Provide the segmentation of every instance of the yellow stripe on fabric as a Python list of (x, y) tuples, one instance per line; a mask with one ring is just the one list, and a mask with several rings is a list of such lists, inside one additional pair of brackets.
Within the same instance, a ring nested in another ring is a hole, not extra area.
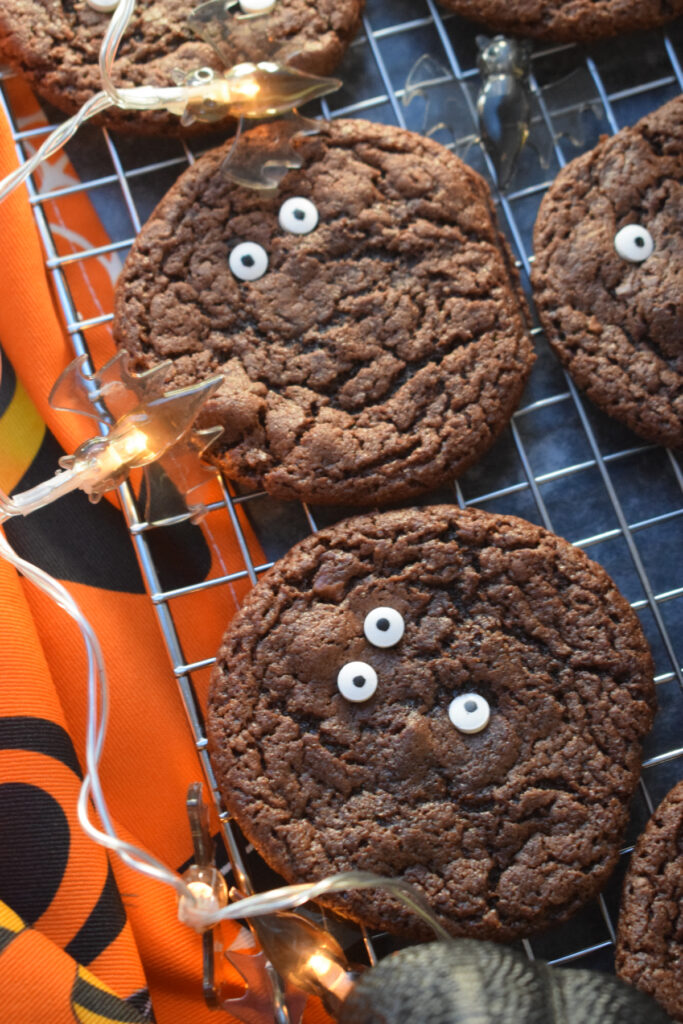
[(14, 488), (32, 463), (41, 445), (45, 432), (45, 426), (34, 404), (21, 383), (17, 380), (13, 397), (0, 421), (0, 485), (7, 493)]
[(80, 964), (72, 992), (72, 1010), (79, 1024), (146, 1024), (145, 1020), (131, 1004), (119, 998), (94, 975)]
[(83, 966), (79, 964), (78, 972), (79, 978), (88, 985), (96, 988), (111, 995), (114, 995), (113, 991), (93, 973)]
[(17, 934), (24, 929), (25, 925), (23, 919), (10, 908), (7, 904), (0, 900), (0, 928), (10, 931)]
[(4, 951), (25, 928), (24, 922), (11, 908), (0, 900), (0, 954)]

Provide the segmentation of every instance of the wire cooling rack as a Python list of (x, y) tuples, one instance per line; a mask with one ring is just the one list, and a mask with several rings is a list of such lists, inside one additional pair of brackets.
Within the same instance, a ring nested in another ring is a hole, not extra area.
[[(601, 897), (564, 925), (523, 944), (529, 956), (611, 971), (621, 881), (632, 845), (656, 805), (683, 772), (683, 472), (674, 454), (643, 442), (594, 408), (575, 388), (550, 351), (538, 325), (531, 329), (538, 358), (521, 404), (505, 432), (485, 458), (450, 486), (424, 498), (519, 515), (565, 536), (606, 568), (637, 612), (654, 653), (659, 707), (654, 729), (646, 741), (643, 772), (620, 865)], [(587, 47), (534, 45), (531, 141), (505, 194), (497, 189), (490, 162), (477, 141), (474, 105), (478, 86), (476, 28), (456, 16), (443, 13), (432, 0), (367, 0), (362, 29), (338, 72), (345, 85), (321, 107), (326, 117), (357, 116), (429, 132), (479, 170), (491, 184), (501, 226), (510, 240), (527, 294), (533, 222), (542, 196), (562, 165), (597, 141), (651, 111), (682, 90), (683, 25)], [(31, 195), (46, 260), (76, 354), (88, 351), (88, 333), (112, 318), (110, 313), (84, 320), (69, 290), (69, 265), (103, 255), (123, 258), (136, 232), (172, 182), (210, 143), (130, 139), (86, 128), (68, 150), (83, 183), (66, 190)], [(156, 611), (207, 780), (214, 785), (207, 754), (200, 695), (216, 649), (189, 652), (177, 629), (175, 608), (210, 588), (255, 582), (296, 540), (350, 511), (280, 504), (261, 493), (237, 493), (222, 482), (222, 499), (211, 505), (207, 523), (219, 516), (239, 543), (241, 566), (206, 579), (175, 580), (157, 538), (177, 527), (179, 519), (145, 522), (129, 489), (122, 488), (122, 503), (149, 594)], [(86, 189), (112, 241), (108, 245), (61, 257), (42, 208), (47, 200)], [(258, 889), (274, 880), (238, 836), (235, 840)], [(363, 936), (365, 953), (372, 961), (396, 945), (388, 936)], [(19, 152), (41, 132), (19, 130), (9, 101), (4, 100)], [(266, 558), (252, 554), (245, 518), (258, 539)], [(225, 842), (233, 842), (226, 815), (222, 814)], [(417, 75), (421, 88), (406, 87)], [(346, 944), (359, 937), (347, 929)]]

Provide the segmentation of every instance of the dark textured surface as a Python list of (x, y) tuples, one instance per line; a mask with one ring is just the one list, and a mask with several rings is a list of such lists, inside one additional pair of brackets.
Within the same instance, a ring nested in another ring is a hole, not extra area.
[[(0, 55), (27, 77), (39, 94), (70, 115), (102, 87), (98, 65), (98, 52), (111, 15), (96, 12), (83, 0), (5, 0), (0, 7)], [(180, 0), (147, 0), (139, 2), (119, 51), (113, 79), (118, 86), (173, 85), (171, 73), (175, 67), (187, 72), (202, 66), (224, 67), (210, 46), (200, 41), (187, 25), (187, 19), (196, 4)], [(363, 0), (279, 0), (272, 16), (274, 37), (288, 52), (297, 51), (290, 63), (311, 74), (328, 75), (341, 59), (360, 22)], [(113, 128), (137, 131), (179, 130), (178, 118), (163, 112), (128, 113), (110, 109), (97, 121)], [(232, 63), (278, 56), (278, 50), (273, 54), (254, 53), (235, 48)]]
[[(213, 763), (225, 801), (242, 829), (268, 862), (290, 882), (308, 881), (352, 867), (403, 877), (420, 887), (446, 927), (457, 934), (504, 940), (525, 935), (568, 916), (600, 889), (614, 865), (638, 774), (641, 738), (651, 725), (654, 700), (650, 657), (636, 617), (602, 569), (564, 541), (523, 520), (446, 506), (362, 516), (319, 532), (296, 546), (252, 592), (226, 635), (214, 675), (208, 726)], [(421, 933), (413, 917), (382, 891), (328, 898), (337, 910), (373, 926), (414, 936)], [(488, 728), (475, 735), (462, 735), (451, 726), (447, 708), (455, 694), (474, 691), (486, 697), (493, 711)], [(405, 634), (396, 647), (381, 651), (364, 640), (363, 621), (369, 609), (391, 604), (405, 619)], [(351, 705), (340, 696), (335, 680), (342, 664), (358, 660), (371, 664), (380, 680), (369, 702)]]
[(556, 970), (538, 961), (532, 963), (523, 955), (510, 949), (470, 940), (457, 940), (451, 944), (441, 943), (408, 948), (386, 959), (363, 975), (344, 1003), (339, 1018), (339, 1024), (522, 1024), (668, 1024), (669, 1018), (647, 997), (609, 976), (584, 970)]
[(683, 781), (671, 790), (657, 809), (637, 843), (625, 880), (619, 922), (616, 961), (617, 972), (622, 978), (655, 997), (677, 1022), (683, 1022)]
[[(677, 448), (683, 447), (683, 97), (678, 97), (572, 162), (560, 173), (541, 204), (534, 233), (535, 263), (532, 274), (536, 304), (550, 343), (576, 381), (600, 407), (648, 440)], [(626, 262), (613, 248), (616, 231), (633, 222), (649, 230), (654, 242), (654, 253), (641, 264)]]
[[(225, 432), (217, 447), (225, 471), (280, 498), (367, 505), (410, 498), (461, 472), (488, 448), (508, 420), (519, 399), (532, 359), (517, 281), (507, 246), (498, 232), (488, 191), (481, 178), (440, 145), (410, 132), (362, 121), (333, 121), (316, 136), (297, 141), (304, 167), (287, 175), (275, 197), (266, 197), (230, 184), (220, 170), (223, 148), (207, 154), (182, 176), (147, 223), (130, 254), (118, 284), (115, 329), (118, 342), (132, 354), (139, 369), (170, 357), (178, 385), (221, 369), (226, 383), (206, 407), (205, 420), (224, 424)], [(269, 254), (269, 270), (252, 284), (235, 280), (228, 266), (229, 250), (244, 240), (259, 242)], [(299, 195), (313, 199), (321, 220), (309, 235), (293, 235), (280, 229), (276, 215), (284, 199)]]
[(666, 23), (683, 13), (683, 0), (438, 0), (443, 6), (482, 23), (495, 31), (530, 37), (567, 42), (586, 42), (623, 33), (649, 29)]

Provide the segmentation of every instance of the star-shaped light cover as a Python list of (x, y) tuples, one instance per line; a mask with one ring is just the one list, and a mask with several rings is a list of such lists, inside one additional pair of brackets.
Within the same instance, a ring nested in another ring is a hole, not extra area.
[[(87, 356), (83, 355), (74, 360), (59, 377), (48, 399), (54, 409), (84, 414), (100, 422), (110, 422), (112, 426), (106, 438), (97, 437), (79, 447), (79, 453), (90, 445), (104, 448), (121, 437), (125, 446), (131, 433), (144, 439), (139, 455), (133, 456), (98, 489), (89, 495), (96, 502), (104, 491), (121, 482), (131, 468), (143, 467), (145, 478), (146, 517), (148, 521), (171, 517), (179, 512), (177, 495), (183, 500), (182, 510), (187, 509), (196, 521), (206, 511), (201, 493), (215, 477), (215, 471), (203, 462), (201, 456), (220, 434), (223, 428), (217, 427), (194, 431), (192, 426), (202, 406), (221, 384), (223, 378), (218, 374), (198, 384), (168, 391), (165, 386), (170, 364), (162, 363), (140, 375), (129, 370), (127, 353), (121, 351), (93, 375), (86, 370)], [(59, 461), (62, 466), (69, 469), (75, 457), (67, 454)]]

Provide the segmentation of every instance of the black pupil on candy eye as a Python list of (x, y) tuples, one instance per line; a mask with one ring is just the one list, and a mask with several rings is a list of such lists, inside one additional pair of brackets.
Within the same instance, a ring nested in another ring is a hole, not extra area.
[(467, 712), (474, 712), (477, 708), (476, 702), (472, 700), (465, 701), (464, 707)]
[(241, 263), (246, 267), (252, 267), (255, 263), (253, 255), (246, 254), (241, 257)]
[(390, 625), (389, 621), (385, 618), (381, 618), (377, 620), (376, 627), (381, 631), (386, 631), (389, 629)]
[(304, 209), (298, 208), (293, 211), (294, 218), (302, 222), (304, 220), (306, 215)]
[(634, 244), (639, 247), (643, 247), (645, 245), (645, 241), (643, 237), (641, 236), (635, 236), (634, 240)]
[(362, 687), (366, 683), (365, 677), (361, 675), (353, 676), (353, 684), (358, 687)]

